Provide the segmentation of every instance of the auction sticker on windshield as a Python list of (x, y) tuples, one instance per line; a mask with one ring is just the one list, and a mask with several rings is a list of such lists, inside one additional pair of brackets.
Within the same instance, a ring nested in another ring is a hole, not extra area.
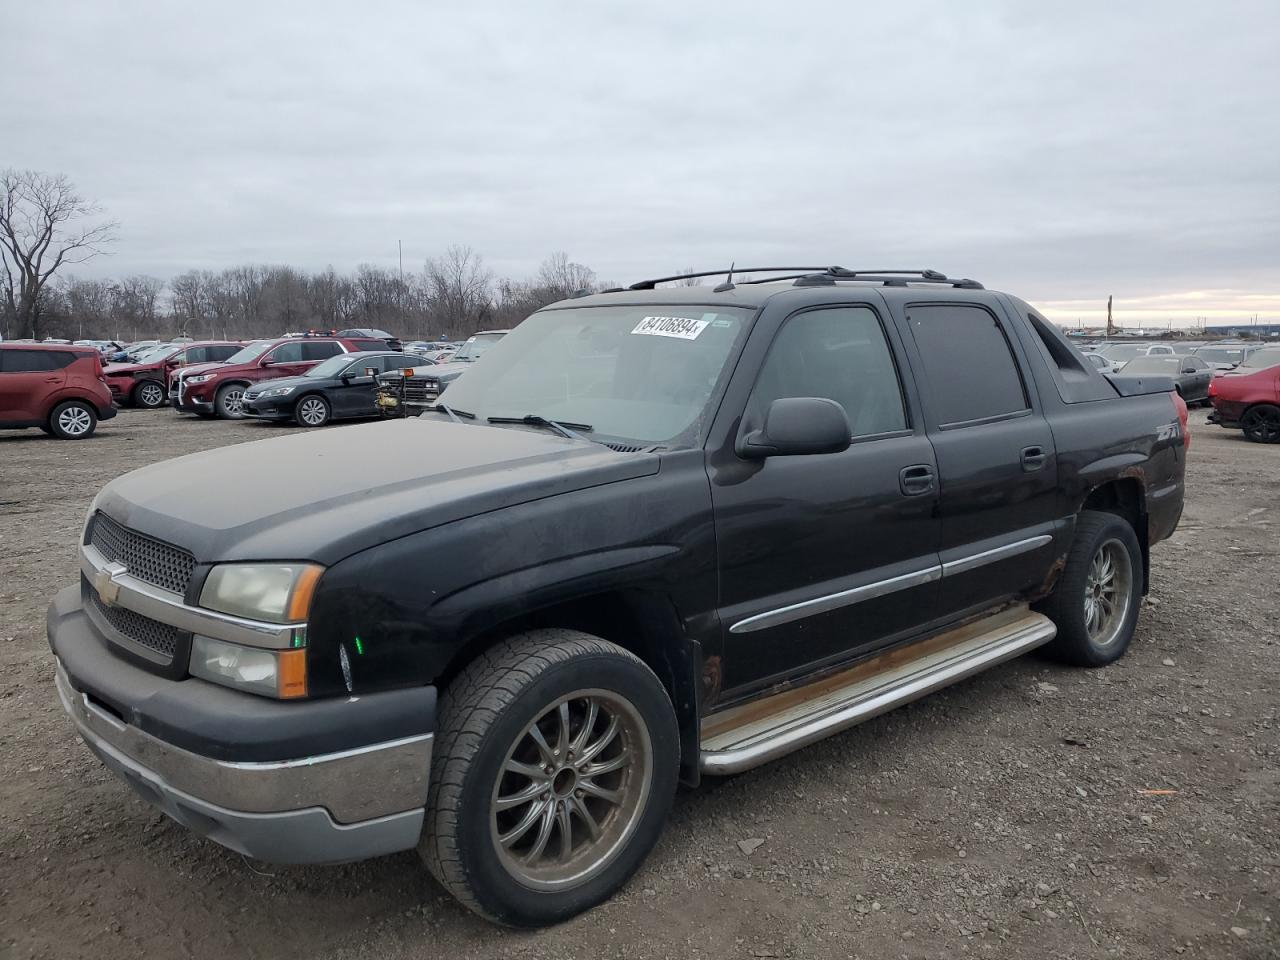
[(630, 332), (634, 335), (654, 335), (689, 340), (696, 339), (710, 324), (710, 320), (678, 317), (647, 316)]

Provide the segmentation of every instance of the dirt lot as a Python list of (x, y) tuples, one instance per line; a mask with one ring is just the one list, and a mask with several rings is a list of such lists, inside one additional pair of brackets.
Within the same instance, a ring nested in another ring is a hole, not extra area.
[(79, 742), (57, 704), (43, 615), (53, 592), (76, 578), (75, 543), (90, 498), (104, 482), (137, 466), (207, 447), (278, 435), (284, 427), (190, 421), (164, 411), (123, 413), (88, 443), (57, 443), (34, 431), (0, 436), (0, 953), (3, 957), (605, 957), (1169, 957), (1280, 957), (1280, 594), (1276, 587), (1280, 452), (1207, 425), (1196, 411), (1186, 515), (1176, 536), (1155, 553), (1152, 596), (1127, 659), (1103, 671), (1079, 671), (1027, 657), (757, 771), (680, 794), (665, 838), (635, 880), (613, 901), (557, 929), (523, 934), (492, 928), (449, 901), (410, 853), (347, 867), (289, 869), (250, 862), (167, 821), (110, 776)]

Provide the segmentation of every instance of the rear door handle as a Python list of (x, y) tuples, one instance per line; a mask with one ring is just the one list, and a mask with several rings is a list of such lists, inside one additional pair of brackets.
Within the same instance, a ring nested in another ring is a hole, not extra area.
[(900, 490), (904, 496), (917, 496), (933, 491), (935, 483), (935, 475), (933, 467), (927, 464), (907, 466), (900, 471)]
[(1048, 459), (1048, 455), (1042, 447), (1038, 446), (1030, 446), (1023, 449), (1021, 453), (1021, 464), (1025, 472), (1034, 472), (1039, 470), (1044, 467)]

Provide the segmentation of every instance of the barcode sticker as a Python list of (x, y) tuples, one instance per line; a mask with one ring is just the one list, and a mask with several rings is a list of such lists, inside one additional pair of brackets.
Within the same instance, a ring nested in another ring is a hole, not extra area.
[(634, 335), (646, 335), (667, 337), (694, 341), (709, 325), (711, 321), (679, 317), (645, 316), (630, 333)]

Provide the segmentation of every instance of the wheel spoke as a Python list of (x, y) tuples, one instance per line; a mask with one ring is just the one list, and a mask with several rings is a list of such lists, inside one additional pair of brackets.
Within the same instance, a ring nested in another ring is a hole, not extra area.
[(575, 796), (570, 799), (571, 809), (584, 823), (592, 841), (598, 839), (601, 834), (601, 830), (600, 826), (581, 799)]
[(560, 849), (559, 854), (561, 862), (568, 861), (572, 853), (573, 841), (572, 824), (569, 804), (567, 800), (561, 800), (557, 805), (557, 818), (560, 835)]
[(545, 819), (545, 811), (553, 802), (549, 799), (540, 804), (536, 803), (532, 805), (521, 820), (508, 832), (499, 836), (499, 842), (505, 847), (509, 848), (527, 834), (530, 829), (541, 819)]
[(579, 754), (590, 735), (598, 718), (599, 708), (595, 698), (589, 698), (586, 717), (579, 732), (570, 745), (570, 750), (575, 754)]
[(538, 834), (533, 845), (525, 858), (525, 862), (531, 864), (536, 862), (545, 850), (556, 820), (556, 811), (557, 805), (554, 800), (548, 800), (542, 807)]
[(562, 758), (566, 756), (570, 740), (570, 711), (568, 701), (564, 701), (559, 706), (558, 711), (559, 727), (555, 749), (556, 756)]
[(552, 749), (546, 740), (536, 721), (529, 729), (528, 734), (535, 744), (544, 763), (549, 764), (553, 764), (556, 759)]
[(579, 781), (579, 788), (584, 794), (601, 799), (611, 804), (616, 805), (620, 803), (624, 793), (620, 790), (611, 790), (600, 786), (590, 779), (585, 778)]
[(533, 779), (528, 785), (515, 793), (499, 797), (494, 801), (495, 810), (502, 811), (511, 809), (534, 800), (547, 789), (547, 784)]
[(595, 777), (619, 770), (627, 766), (630, 761), (630, 752), (625, 750), (612, 758), (598, 763), (590, 763), (582, 768), (581, 772), (584, 777)]
[(618, 733), (620, 728), (617, 716), (611, 716), (606, 729), (596, 741), (585, 748), (578, 760), (579, 765), (588, 763), (611, 743)]
[(544, 782), (549, 779), (545, 771), (541, 767), (527, 764), (511, 759), (506, 762), (504, 769), (509, 772), (517, 774), (538, 782)]

